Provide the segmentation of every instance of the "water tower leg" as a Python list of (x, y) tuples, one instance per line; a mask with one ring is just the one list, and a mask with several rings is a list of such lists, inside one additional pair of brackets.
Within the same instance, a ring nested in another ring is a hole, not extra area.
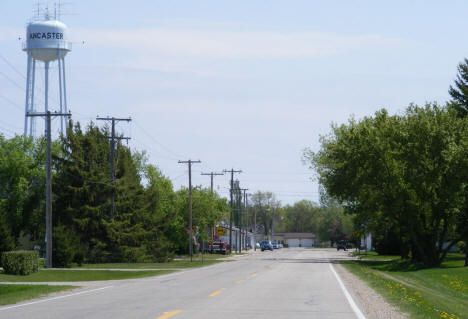
[[(63, 113), (63, 106), (62, 99), (63, 101), (62, 94), (62, 72), (61, 65), (62, 67), (61, 58), (61, 54), (59, 50), (58, 56), (58, 60), (59, 78), (59, 97), (60, 109), (60, 113)], [(63, 136), (64, 130), (64, 117), (60, 117), (60, 125), (61, 133)]]
[(49, 82), (48, 84), (49, 76), (49, 63), (51, 62), (45, 62), (45, 91), (44, 89), (45, 97), (45, 111), (47, 114), (48, 110), (48, 90)]
[[(69, 112), (67, 102), (66, 83), (65, 63), (65, 61), (64, 56), (63, 58), (62, 56), (62, 63), (63, 83), (63, 92), (64, 108), (64, 112), (67, 113)], [(66, 116), (62, 118), (64, 119), (66, 126), (65, 124), (65, 129), (67, 129), (67, 125), (68, 125)]]
[[(35, 82), (35, 76), (36, 60), (32, 58), (32, 75), (31, 94), (31, 100), (29, 108), (30, 113), (31, 112), (35, 112), (34, 100)], [(36, 127), (35, 122), (36, 124), (36, 118), (31, 116), (30, 121), (30, 136), (34, 136)]]
[(32, 56), (31, 58), (31, 53), (28, 52), (27, 59), (27, 65), (26, 86), (26, 91), (25, 112), (24, 133), (25, 138), (27, 136), (28, 126), (28, 114), (30, 106), (29, 99), (31, 87), (30, 84), (31, 64)]

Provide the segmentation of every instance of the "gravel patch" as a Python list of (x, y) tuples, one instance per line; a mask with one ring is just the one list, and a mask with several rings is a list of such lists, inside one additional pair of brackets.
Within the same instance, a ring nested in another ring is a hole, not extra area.
[(357, 303), (367, 319), (406, 319), (410, 316), (400, 311), (400, 310), (386, 302), (382, 297), (365, 283), (347, 270), (342, 265), (336, 264), (334, 266), (348, 290), (352, 295), (355, 302)]

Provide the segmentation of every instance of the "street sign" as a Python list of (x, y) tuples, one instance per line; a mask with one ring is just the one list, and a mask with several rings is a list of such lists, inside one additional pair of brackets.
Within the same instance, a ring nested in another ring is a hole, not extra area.
[(217, 229), (217, 234), (221, 236), (226, 234), (227, 231), (226, 230), (224, 227), (218, 226)]

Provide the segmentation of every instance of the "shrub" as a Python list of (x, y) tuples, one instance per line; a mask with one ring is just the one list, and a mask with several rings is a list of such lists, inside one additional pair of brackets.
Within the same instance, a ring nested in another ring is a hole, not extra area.
[(2, 255), (2, 263), (5, 274), (22, 275), (27, 275), (38, 271), (39, 260), (39, 256), (37, 251), (12, 251), (8, 252), (4, 252)]

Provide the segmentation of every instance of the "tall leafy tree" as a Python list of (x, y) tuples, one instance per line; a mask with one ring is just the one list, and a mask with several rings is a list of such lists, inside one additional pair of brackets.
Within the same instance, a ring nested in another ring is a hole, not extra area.
[(280, 203), (272, 192), (263, 192), (259, 191), (250, 196), (250, 204), (251, 216), (256, 214), (257, 220), (257, 225), (263, 228), (264, 237), (268, 237), (271, 233), (272, 223), (275, 212), (277, 212), (280, 207)]
[(36, 140), (19, 136), (7, 140), (2, 134), (0, 136), (0, 252), (15, 248), (21, 235), (29, 236), (31, 239), (41, 241), (45, 216), (43, 206), (45, 178), (44, 164), (45, 152), (44, 141), (41, 139)]
[(465, 203), (465, 188), (468, 170), (467, 165), (467, 150), (468, 122), (457, 118), (454, 113), (435, 105), (426, 105), (426, 107), (409, 106), (404, 115), (389, 116), (385, 110), (377, 112), (374, 117), (367, 117), (360, 121), (350, 120), (348, 124), (333, 127), (332, 134), (321, 138), (322, 148), (318, 153), (306, 151), (305, 156), (319, 173), (320, 181), (331, 195), (339, 199), (349, 211), (358, 215), (361, 221), (367, 221), (369, 225), (381, 225), (382, 222), (389, 221), (398, 225), (398, 229), (409, 236), (414, 259), (428, 265), (439, 265), (451, 247), (463, 236), (456, 232), (457, 220)]

